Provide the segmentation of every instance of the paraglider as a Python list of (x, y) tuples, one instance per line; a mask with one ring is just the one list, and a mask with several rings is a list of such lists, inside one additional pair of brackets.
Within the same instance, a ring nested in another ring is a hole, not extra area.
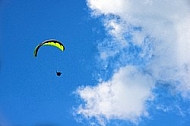
[[(65, 49), (64, 45), (60, 42), (56, 40), (47, 40), (43, 42), (39, 44), (38, 44), (34, 50), (34, 57), (37, 57), (38, 52), (40, 48), (40, 47), (45, 46), (52, 46), (57, 48), (62, 51), (66, 50)], [(60, 71), (56, 71), (56, 75), (59, 76), (62, 74)]]
[(47, 40), (43, 42), (39, 44), (38, 44), (34, 50), (34, 56), (37, 57), (38, 51), (41, 46), (52, 46), (56, 47), (62, 51), (66, 50), (65, 49), (64, 45), (60, 42), (56, 40)]
[(57, 76), (60, 76), (62, 73), (58, 71), (56, 71)]

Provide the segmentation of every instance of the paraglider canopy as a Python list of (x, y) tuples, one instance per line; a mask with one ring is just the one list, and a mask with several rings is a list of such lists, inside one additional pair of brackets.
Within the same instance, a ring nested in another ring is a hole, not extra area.
[(56, 40), (50, 39), (51, 40), (47, 40), (39, 44), (38, 44), (34, 50), (34, 56), (37, 57), (38, 51), (41, 46), (46, 46), (44, 45), (48, 46), (51, 46), (56, 47), (62, 51), (66, 50), (65, 49), (64, 45), (60, 42)]

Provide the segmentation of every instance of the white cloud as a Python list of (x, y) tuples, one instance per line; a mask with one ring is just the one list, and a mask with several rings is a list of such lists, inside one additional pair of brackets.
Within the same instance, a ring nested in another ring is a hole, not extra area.
[(159, 81), (170, 83), (177, 92), (181, 93), (184, 98), (190, 98), (190, 24), (190, 2), (186, 0), (175, 1), (171, 0), (146, 0), (142, 2), (138, 0), (87, 0), (87, 4), (92, 11), (93, 16), (103, 16), (104, 26), (109, 35), (104, 42), (100, 43), (98, 49), (99, 47), (100, 58), (106, 66), (112, 66), (111, 68), (114, 72), (112, 77), (107, 81), (100, 82), (97, 86), (89, 86), (77, 89), (79, 96), (84, 100), (85, 104), (81, 105), (78, 110), (78, 114), (82, 114), (86, 117), (94, 117), (98, 119), (104, 118), (107, 119), (120, 119), (135, 122), (142, 116), (147, 114), (147, 109), (146, 102), (153, 94), (151, 90), (154, 86), (156, 86), (154, 82)]
[(123, 9), (124, 11), (125, 9), (128, 5), (127, 3), (126, 5), (126, 0), (118, 0), (120, 1), (112, 0), (103, 0), (105, 1), (99, 0), (88, 0), (87, 3), (90, 9), (91, 8), (93, 12), (93, 14), (98, 15), (100, 15), (105, 14), (103, 15), (112, 14), (119, 13), (123, 13)]
[(101, 119), (101, 123), (104, 124), (104, 117), (106, 120), (113, 119), (119, 119), (130, 120), (135, 123), (136, 123), (140, 116), (147, 116), (146, 103), (147, 100), (152, 100), (153, 96), (152, 95), (151, 90), (153, 86), (153, 81), (150, 76), (139, 72), (136, 67), (132, 66), (125, 66), (127, 67), (120, 68), (120, 70), (114, 74), (114, 75), (110, 80), (106, 82), (102, 82), (98, 85), (94, 87), (87, 86), (87, 87), (78, 89), (77, 92), (81, 98), (85, 100), (85, 105), (83, 106), (81, 105), (78, 110), (78, 114), (82, 114), (86, 117), (89, 118), (96, 117), (97, 119)]
[[(190, 52), (190, 28), (189, 24), (190, 20), (190, 5), (188, 0), (183, 0), (175, 2), (171, 0), (166, 0), (161, 2), (158, 0), (147, 0), (143, 2), (139, 2), (138, 0), (129, 1), (131, 0), (121, 0), (115, 1), (109, 0), (102, 2), (98, 0), (88, 0), (88, 5), (93, 11), (95, 13), (107, 15), (109, 18), (105, 18), (105, 27), (110, 35), (117, 40), (113, 42), (117, 43), (123, 41), (118, 48), (119, 49), (115, 49), (115, 54), (112, 50), (112, 55), (109, 55), (110, 51), (108, 51), (107, 58), (112, 57), (121, 52), (122, 49), (125, 48), (129, 41), (126, 37), (126, 33), (132, 35), (133, 44), (139, 46), (142, 50), (146, 49), (144, 43), (147, 36), (148, 36), (154, 39), (147, 42), (151, 43), (151, 47), (147, 50), (152, 50), (150, 55), (156, 57), (146, 64), (148, 64), (153, 76), (157, 79), (174, 80), (179, 81), (183, 81), (184, 86), (186, 87), (188, 91), (190, 84), (189, 76), (190, 58), (189, 56)], [(119, 17), (119, 19), (115, 18), (110, 18), (109, 14)], [(132, 29), (135, 27), (139, 27), (142, 29), (140, 31)], [(107, 52), (103, 51), (104, 55)], [(123, 44), (124, 41), (127, 44)], [(147, 52), (141, 52), (142, 54)], [(146, 56), (142, 58), (147, 58)]]

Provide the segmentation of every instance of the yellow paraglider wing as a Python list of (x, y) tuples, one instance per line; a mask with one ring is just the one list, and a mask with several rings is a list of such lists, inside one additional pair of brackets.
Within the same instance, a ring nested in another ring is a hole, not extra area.
[(52, 46), (56, 47), (62, 51), (66, 50), (65, 49), (64, 45), (60, 42), (56, 40), (47, 40), (43, 42), (38, 45), (37, 46), (34, 50), (34, 55), (36, 58), (39, 48), (42, 46), (46, 46), (44, 45), (48, 46)]

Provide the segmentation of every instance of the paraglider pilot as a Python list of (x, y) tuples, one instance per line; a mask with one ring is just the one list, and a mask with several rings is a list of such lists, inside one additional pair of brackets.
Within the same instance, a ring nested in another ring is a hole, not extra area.
[(60, 76), (62, 73), (58, 71), (56, 71), (57, 76)]

